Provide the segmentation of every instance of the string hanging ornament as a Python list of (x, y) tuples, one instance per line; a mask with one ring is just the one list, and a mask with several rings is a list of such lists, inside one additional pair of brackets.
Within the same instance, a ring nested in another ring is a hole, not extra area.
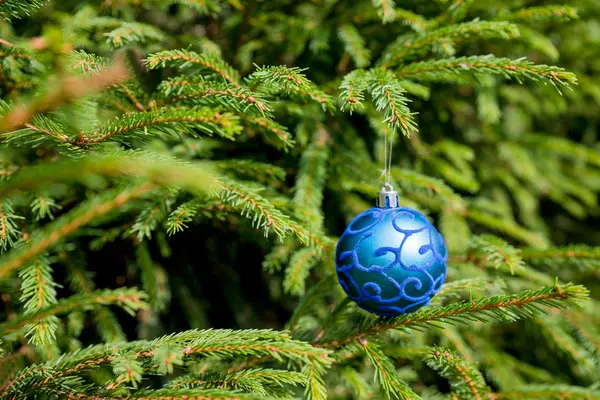
[(424, 214), (411, 208), (400, 206), (398, 194), (391, 184), (391, 174), (393, 139), (386, 133), (384, 142), (384, 184), (376, 199), (376, 207), (369, 209), (358, 215), (348, 224), (337, 245), (335, 263), (339, 282), (348, 297), (365, 310), (377, 315), (390, 317), (413, 312), (427, 304), (436, 293), (441, 289), (446, 277), (447, 250), (442, 236)]

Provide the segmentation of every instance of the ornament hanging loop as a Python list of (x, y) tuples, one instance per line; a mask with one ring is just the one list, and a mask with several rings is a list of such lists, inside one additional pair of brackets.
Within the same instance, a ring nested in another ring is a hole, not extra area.
[(395, 208), (399, 207), (399, 203), (398, 192), (394, 190), (393, 186), (386, 182), (378, 194), (376, 201), (376, 206), (379, 208)]

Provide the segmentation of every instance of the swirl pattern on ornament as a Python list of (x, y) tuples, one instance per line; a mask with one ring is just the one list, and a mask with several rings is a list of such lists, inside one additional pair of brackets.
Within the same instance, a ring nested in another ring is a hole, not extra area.
[(415, 311), (429, 302), (432, 296), (439, 291), (446, 277), (446, 268), (447, 252), (442, 236), (424, 215), (414, 209), (403, 208), (372, 208), (360, 214), (352, 220), (338, 242), (336, 254), (336, 269), (340, 283), (346, 294), (362, 308), (377, 315), (394, 316)]

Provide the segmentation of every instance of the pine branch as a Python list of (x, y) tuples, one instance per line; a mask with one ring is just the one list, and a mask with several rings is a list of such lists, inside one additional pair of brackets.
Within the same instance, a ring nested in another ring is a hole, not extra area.
[(230, 83), (222, 82), (207, 81), (200, 77), (196, 78), (192, 77), (175, 77), (161, 83), (159, 90), (163, 92), (169, 101), (189, 103), (201, 105), (209, 105), (215, 107), (221, 106), (237, 112), (255, 116), (269, 116), (272, 109), (267, 100), (261, 97), (261, 94), (253, 92), (245, 87), (232, 87)]
[(171, 206), (175, 199), (176, 194), (176, 190), (172, 189), (167, 189), (162, 193), (158, 193), (154, 199), (148, 203), (148, 205), (141, 210), (137, 216), (134, 223), (128, 231), (127, 234), (135, 234), (138, 240), (151, 239), (152, 233), (165, 219), (171, 208)]
[(304, 248), (292, 254), (288, 267), (285, 272), (285, 278), (283, 284), (284, 290), (288, 293), (294, 295), (303, 295), (305, 291), (306, 281), (312, 268), (319, 263), (320, 259), (317, 255), (316, 251), (310, 248)]
[(199, 54), (191, 51), (183, 50), (172, 50), (164, 51), (152, 54), (144, 61), (149, 69), (153, 69), (171, 67), (177, 68), (188, 72), (197, 73), (207, 77), (212, 77), (216, 76), (222, 78), (234, 86), (239, 88), (239, 73), (218, 56), (214, 54)]
[(254, 127), (259, 131), (265, 134), (266, 138), (283, 150), (287, 150), (295, 145), (291, 134), (287, 130), (287, 128), (265, 117), (257, 117), (242, 115), (241, 118), (250, 125)]
[[(105, 343), (126, 341), (126, 337), (116, 317), (112, 311), (105, 307), (101, 307), (93, 311), (97, 330)], [(60, 257), (64, 260), (67, 266), (69, 283), (72, 289), (79, 294), (88, 294), (92, 293), (94, 289), (94, 285), (92, 281), (80, 267), (72, 262), (66, 253), (60, 253)]]
[(596, 400), (600, 399), (600, 390), (593, 388), (588, 388), (564, 385), (547, 385), (534, 384), (521, 388), (515, 388), (507, 392), (495, 393), (488, 393), (486, 398), (493, 400), (508, 399), (531, 400), (543, 399), (554, 400)]
[(12, 176), (10, 180), (0, 183), (0, 197), (5, 197), (24, 191), (46, 187), (54, 183), (75, 182), (85, 183), (87, 179), (103, 176), (128, 176), (144, 178), (163, 186), (176, 186), (197, 194), (203, 194), (215, 187), (214, 173), (211, 167), (205, 163), (185, 163), (162, 155), (144, 152), (115, 152), (111, 154), (85, 157), (77, 160), (69, 160), (32, 166)]
[(192, 222), (199, 209), (201, 205), (199, 201), (195, 199), (181, 204), (174, 210), (169, 214), (165, 223), (167, 230), (167, 234), (170, 235), (180, 232), (188, 228), (188, 224)]
[(435, 347), (425, 359), (425, 360), (430, 367), (437, 371), (444, 377), (449, 380), (452, 389), (452, 393), (462, 399), (469, 399), (482, 400), (490, 390), (480, 372), (474, 366), (466, 364), (464, 360), (460, 358), (454, 353), (443, 348)]
[(508, 40), (519, 36), (519, 32), (517, 26), (508, 22), (490, 21), (473, 21), (459, 24), (446, 26), (415, 36), (406, 37), (402, 36), (386, 50), (382, 59), (381, 67), (388, 69), (414, 58), (425, 55), (431, 49), (437, 50), (448, 56), (455, 55), (454, 44), (460, 42), (467, 40), (479, 39), (500, 38)]
[(460, 300), (466, 293), (470, 294), (474, 292), (502, 293), (505, 286), (504, 280), (496, 279), (492, 280), (486, 277), (477, 277), (473, 278), (469, 278), (448, 282), (446, 282), (429, 304), (429, 306), (436, 307), (444, 303), (445, 300), (451, 299)]
[(142, 284), (142, 288), (148, 295), (150, 305), (153, 310), (160, 311), (164, 310), (168, 305), (170, 298), (170, 292), (168, 288), (168, 282), (164, 282), (165, 278), (164, 273), (159, 267), (155, 265), (152, 259), (146, 243), (142, 241), (136, 246), (136, 257), (137, 265), (140, 271), (140, 275)]
[(42, 7), (48, 0), (31, 0), (27, 1), (13, 0), (2, 0), (0, 3), (0, 16), (7, 18), (20, 18), (23, 16), (29, 16), (33, 12)]
[(397, 16), (396, 13), (394, 0), (372, 0), (373, 6), (378, 9), (378, 14), (382, 20), (384, 24), (395, 20)]
[(214, 15), (220, 13), (221, 9), (221, 5), (219, 1), (215, 0), (167, 0), (166, 3), (173, 4), (179, 4), (193, 9), (199, 13), (203, 15)]
[(116, 305), (122, 308), (130, 314), (146, 306), (145, 300), (146, 294), (134, 288), (122, 288), (113, 290), (101, 290), (72, 296), (68, 298), (62, 299), (57, 302), (38, 309), (34, 313), (25, 314), (0, 324), (0, 337), (7, 337), (25, 328), (29, 324), (44, 320), (53, 316), (67, 314), (76, 310), (90, 310), (104, 306), (111, 305)]
[(66, 237), (76, 232), (83, 226), (89, 223), (96, 218), (103, 216), (121, 207), (130, 200), (147, 194), (153, 186), (149, 182), (126, 190), (121, 189), (110, 191), (80, 204), (80, 205), (47, 226), (42, 230), (32, 233), (29, 240), (25, 245), (15, 249), (0, 259), (0, 280), (7, 278), (13, 271), (33, 259), (38, 255), (54, 246)]
[(297, 214), (300, 219), (316, 229), (321, 229), (323, 218), (322, 204), (323, 200), (323, 193), (326, 182), (328, 171), (329, 150), (330, 138), (329, 134), (324, 127), (320, 127), (315, 133), (311, 143), (303, 153), (300, 162), (300, 166), (296, 178), (293, 201), (300, 210)]
[(283, 66), (257, 67), (257, 70), (245, 78), (246, 84), (254, 90), (267, 93), (271, 95), (283, 95), (289, 97), (293, 100), (297, 100), (301, 101), (308, 100), (313, 101), (321, 105), (324, 110), (333, 111), (335, 107), (332, 98), (307, 79), (303, 73), (304, 69), (296, 68), (290, 68)]
[(222, 170), (227, 171), (244, 178), (249, 178), (259, 182), (264, 183), (277, 187), (286, 179), (286, 171), (282, 168), (272, 164), (253, 160), (241, 159), (229, 159), (227, 160), (221, 160), (216, 163), (217, 167)]
[(515, 270), (525, 268), (522, 256), (521, 255), (521, 251), (510, 245), (500, 238), (490, 235), (483, 235), (472, 238), (472, 247), (483, 252), (485, 255), (485, 262), (489, 264), (492, 267), (498, 269), (506, 265), (508, 268), (511, 274), (515, 274)]
[(114, 85), (123, 81), (127, 78), (128, 71), (119, 58), (114, 66), (106, 69), (92, 77), (78, 77), (74, 76), (63, 78), (60, 82), (57, 88), (49, 92), (43, 97), (37, 98), (28, 103), (24, 103), (16, 105), (6, 114), (0, 118), (0, 132), (9, 132), (14, 129), (22, 127), (36, 114), (46, 112), (59, 107), (65, 103)]
[(197, 387), (202, 388), (226, 388), (236, 390), (241, 390), (262, 396), (268, 396), (273, 394), (271, 388), (286, 385), (306, 385), (307, 377), (299, 372), (273, 369), (256, 368), (258, 369), (250, 369), (228, 374), (219, 373), (207, 374), (198, 377), (192, 376), (187, 376), (176, 379), (168, 383), (166, 387), (179, 388), (193, 388)]
[(126, 134), (129, 139), (135, 133), (142, 137), (154, 133), (163, 133), (178, 137), (181, 131), (195, 135), (194, 128), (208, 135), (217, 134), (231, 140), (241, 129), (237, 122), (238, 118), (228, 113), (220, 113), (210, 108), (198, 107), (164, 107), (149, 111), (133, 112), (116, 118), (92, 132), (83, 134), (72, 141), (76, 145), (86, 145), (100, 143), (116, 136), (117, 139)]
[[(21, 279), (21, 293), (20, 302), (23, 304), (25, 311), (24, 315), (27, 316), (35, 313), (42, 309), (50, 307), (57, 303), (56, 294), (56, 287), (61, 286), (54, 282), (52, 275), (52, 269), (46, 256), (40, 255), (35, 259), (24, 265), (19, 272), (19, 276)], [(31, 344), (47, 344), (55, 340), (56, 336), (56, 330), (58, 326), (58, 319), (52, 315), (41, 319), (35, 319), (25, 326), (27, 336)]]
[(414, 114), (407, 105), (410, 100), (404, 96), (405, 91), (401, 84), (390, 71), (378, 70), (370, 70), (368, 80), (368, 87), (377, 110), (384, 113), (384, 120), (390, 127), (393, 130), (399, 129), (405, 136), (410, 137), (411, 132), (417, 131), (417, 126), (414, 118)]
[(15, 243), (21, 232), (18, 228), (17, 221), (25, 218), (15, 213), (10, 201), (0, 202), (0, 246), (4, 252), (8, 248), (14, 246)]
[(284, 214), (265, 198), (258, 193), (262, 189), (253, 188), (238, 182), (230, 180), (224, 181), (218, 181), (221, 190), (214, 194), (224, 202), (231, 204), (240, 210), (242, 215), (251, 219), (253, 227), (264, 229), (266, 238), (272, 229), (281, 241), (291, 230), (291, 225), (296, 225), (288, 216)]
[(560, 320), (556, 318), (534, 318), (533, 322), (543, 338), (545, 339), (549, 346), (555, 350), (555, 354), (559, 355), (563, 355), (572, 360), (578, 365), (579, 374), (591, 377), (597, 373), (598, 367), (591, 353), (585, 347), (578, 343), (564, 327)]
[(583, 286), (568, 284), (561, 286), (547, 286), (537, 290), (528, 290), (512, 295), (487, 297), (467, 302), (461, 302), (442, 307), (430, 309), (422, 309), (414, 313), (394, 318), (382, 318), (366, 321), (343, 338), (337, 337), (336, 332), (325, 335), (317, 346), (337, 348), (350, 343), (356, 340), (383, 332), (392, 329), (415, 329), (423, 327), (439, 327), (439, 323), (459, 323), (480, 321), (485, 322), (490, 320), (513, 321), (534, 316), (545, 311), (539, 306), (544, 306), (560, 309), (575, 305), (589, 297), (589, 291)]
[(416, 32), (421, 32), (425, 31), (428, 27), (428, 22), (424, 17), (409, 10), (398, 8), (396, 7), (394, 10), (394, 14), (393, 21), (399, 21), (405, 25), (409, 26), (413, 30)]
[(137, 22), (123, 22), (119, 26), (104, 34), (106, 38), (107, 43), (111, 44), (113, 48), (119, 48), (134, 43), (145, 43), (150, 41), (160, 42), (166, 40), (166, 34), (154, 26)]
[(567, 158), (571, 160), (582, 161), (600, 168), (600, 154), (596, 151), (583, 145), (564, 138), (553, 136), (549, 136), (545, 134), (526, 134), (519, 138), (519, 142), (526, 144), (534, 148), (541, 148), (550, 152)]
[(523, 249), (522, 256), (528, 263), (535, 265), (544, 265), (549, 266), (556, 270), (571, 266), (583, 269), (595, 269), (600, 266), (600, 248), (584, 245), (572, 245), (563, 247), (555, 247), (547, 249), (535, 249), (529, 248)]
[(359, 106), (363, 107), (362, 103), (364, 99), (364, 93), (368, 87), (368, 80), (369, 74), (363, 70), (357, 69), (345, 75), (340, 85), (340, 98), (343, 103), (341, 107), (341, 111), (347, 111), (351, 114)]
[(517, 11), (509, 14), (501, 15), (497, 18), (502, 20), (523, 22), (554, 21), (567, 21), (580, 18), (576, 8), (563, 5), (545, 5), (538, 7), (529, 7), (520, 9)]
[(496, 58), (490, 54), (486, 56), (472, 56), (421, 62), (407, 65), (397, 70), (396, 75), (402, 78), (407, 78), (419, 81), (434, 82), (452, 82), (463, 75), (484, 74), (496, 74), (508, 79), (514, 79), (521, 83), (526, 79), (538, 82), (549, 83), (556, 87), (563, 86), (567, 87), (578, 83), (573, 73), (567, 72), (562, 68), (544, 65), (536, 65), (523, 59), (512, 60), (504, 58)]
[(54, 219), (53, 210), (57, 210), (61, 208), (55, 201), (53, 198), (40, 194), (34, 196), (34, 198), (30, 204), (31, 210), (35, 215), (36, 222), (37, 221), (47, 218)]
[(412, 391), (408, 385), (400, 380), (391, 359), (386, 356), (380, 347), (373, 343), (367, 343), (367, 339), (362, 339), (359, 343), (367, 356), (375, 368), (375, 383), (381, 386), (387, 396), (399, 399), (421, 399), (418, 395)]
[(355, 26), (350, 24), (346, 24), (338, 28), (338, 36), (344, 45), (345, 50), (352, 58), (357, 68), (363, 68), (369, 66), (371, 59), (371, 52), (366, 46), (365, 41)]
[[(0, 392), (12, 397), (8, 398), (21, 398), (59, 378), (73, 375), (109, 363), (121, 354), (130, 354), (139, 359), (153, 358), (157, 349), (166, 346), (171, 346), (181, 349), (182, 356), (187, 358), (201, 355), (229, 359), (246, 356), (253, 356), (257, 357), (267, 355), (279, 361), (285, 360), (323, 367), (332, 362), (328, 351), (315, 348), (304, 342), (291, 340), (287, 333), (268, 330), (191, 330), (161, 337), (155, 340), (93, 346), (76, 352), (64, 354), (60, 357), (43, 364), (35, 365), (23, 370), (8, 383)], [(151, 367), (158, 368), (158, 364)]]

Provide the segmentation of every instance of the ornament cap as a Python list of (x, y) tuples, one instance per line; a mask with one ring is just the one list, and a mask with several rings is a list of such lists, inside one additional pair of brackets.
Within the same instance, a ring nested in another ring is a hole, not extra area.
[(378, 194), (376, 201), (376, 206), (379, 208), (395, 208), (399, 207), (399, 203), (398, 194), (390, 184), (386, 182)]

